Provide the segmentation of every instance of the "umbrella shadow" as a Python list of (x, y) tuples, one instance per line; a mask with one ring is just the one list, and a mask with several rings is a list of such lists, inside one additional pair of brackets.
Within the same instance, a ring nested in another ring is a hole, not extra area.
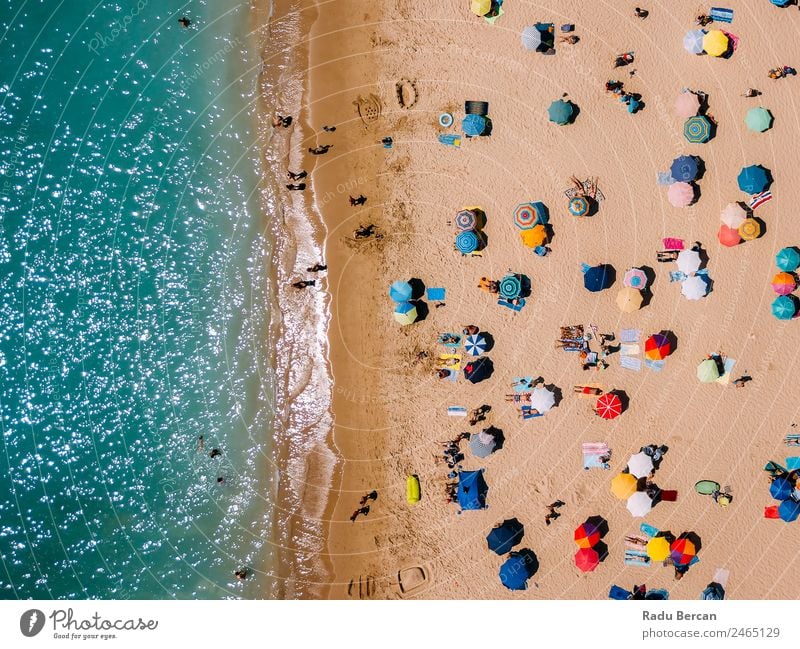
[(495, 448), (493, 452), (496, 452), (502, 449), (505, 441), (503, 430), (491, 425), (484, 429), (483, 429), (485, 433), (490, 434), (494, 438), (495, 444)]
[(547, 237), (547, 243), (552, 243), (552, 242), (555, 237), (555, 231), (551, 224), (549, 223), (545, 225), (544, 226)]
[(641, 291), (642, 299), (643, 297), (641, 308), (644, 308), (648, 306), (652, 300), (653, 296), (652, 287), (655, 281), (656, 275), (654, 269), (649, 266), (639, 266), (640, 270), (642, 270), (646, 277), (646, 286)]
[(698, 253), (700, 260), (700, 269), (705, 269), (710, 259), (708, 254), (700, 242), (695, 242), (691, 249)]
[(581, 111), (580, 107), (569, 99), (568, 102), (572, 108), (572, 112), (567, 122), (569, 124), (574, 124), (577, 118)]
[(693, 196), (691, 201), (688, 205), (693, 205), (697, 203), (701, 196), (701, 190), (699, 185), (698, 185), (693, 181), (688, 183), (691, 187), (693, 191)]
[(487, 220), (486, 214), (481, 208), (476, 208), (472, 210), (476, 216), (476, 229), (482, 230), (486, 226)]
[(518, 272), (517, 276), (520, 280), (521, 286), (521, 297), (528, 298), (531, 294), (532, 284), (530, 278), (526, 275), (519, 273)]
[(429, 309), (428, 305), (425, 301), (421, 300), (415, 300), (413, 299), (409, 302), (416, 307), (417, 313), (417, 317), (415, 321), (416, 322), (424, 321), (428, 316), (429, 314)]
[(408, 282), (412, 289), (411, 300), (418, 300), (422, 298), (425, 292), (426, 285), (421, 279), (417, 278), (411, 278)]
[(621, 414), (627, 411), (629, 407), (630, 399), (626, 392), (623, 390), (619, 390), (616, 389), (609, 392), (615, 395), (620, 399), (622, 409), (621, 410)]
[(665, 337), (668, 341), (670, 345), (670, 355), (675, 353), (678, 347), (678, 340), (676, 335), (673, 331), (669, 330), (663, 330), (658, 333)]
[(590, 217), (596, 215), (599, 211), (599, 204), (597, 200), (593, 198), (588, 196), (584, 196), (587, 202), (588, 206), (587, 216)]
[(605, 289), (609, 289), (615, 284), (616, 280), (616, 269), (612, 265), (608, 264), (602, 264), (603, 271), (605, 276)]
[(704, 161), (701, 157), (697, 156), (690, 156), (695, 160), (697, 164), (697, 173), (695, 178), (695, 182), (696, 181), (702, 180), (706, 172), (706, 165)]
[(479, 336), (484, 338), (486, 344), (485, 348), (484, 353), (491, 351), (494, 346), (495, 341), (491, 333), (485, 332), (479, 332)]
[(554, 384), (544, 384), (543, 387), (549, 391), (554, 395), (554, 407), (558, 407), (563, 399), (563, 394), (560, 388)]
[(594, 550), (598, 553), (599, 561), (602, 562), (609, 556), (609, 552), (607, 544), (602, 541), (600, 541), (594, 545)]
[(599, 515), (594, 515), (587, 518), (586, 523), (595, 527), (602, 538), (606, 536), (609, 531), (608, 521)]
[(758, 237), (756, 238), (761, 238), (765, 236), (767, 231), (767, 225), (760, 217), (750, 216), (759, 224), (761, 231)]
[(493, 128), (493, 124), (491, 119), (485, 116), (485, 125), (484, 129), (479, 136), (486, 137), (491, 136)]
[(764, 189), (761, 191), (768, 191), (773, 183), (774, 182), (774, 178), (771, 170), (764, 167), (761, 168), (764, 169), (766, 176), (766, 183)]
[(699, 98), (699, 103), (698, 114), (705, 116), (708, 110), (709, 106), (709, 95), (705, 93), (693, 93)]
[(537, 555), (530, 549), (525, 548), (511, 553), (512, 556), (519, 556), (523, 559), (527, 572), (528, 578), (533, 577), (539, 569), (539, 561)]

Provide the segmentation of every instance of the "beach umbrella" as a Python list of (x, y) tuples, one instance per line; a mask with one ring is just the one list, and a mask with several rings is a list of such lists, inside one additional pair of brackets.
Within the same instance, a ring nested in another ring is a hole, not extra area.
[(696, 373), (698, 379), (703, 383), (708, 383), (713, 382), (720, 378), (720, 374), (718, 364), (713, 358), (703, 360), (698, 366)]
[(744, 221), (747, 217), (747, 211), (738, 203), (730, 203), (721, 211), (721, 221), (730, 228), (737, 229)]
[(774, 317), (781, 320), (791, 320), (796, 314), (796, 308), (795, 303), (790, 296), (786, 295), (777, 297), (773, 302), (771, 309)]
[(464, 375), (467, 380), (474, 384), (479, 382), (489, 377), (493, 371), (493, 365), (491, 360), (487, 357), (481, 357), (473, 361), (468, 362), (464, 367)]
[(521, 34), (521, 41), (525, 49), (531, 51), (535, 51), (543, 45), (543, 35), (539, 28), (535, 26), (529, 26), (524, 28)]
[(546, 242), (547, 236), (547, 232), (545, 226), (538, 224), (531, 229), (523, 230), (519, 233), (522, 241), (524, 245), (530, 248), (535, 248), (541, 246)]
[(699, 270), (701, 263), (701, 258), (699, 252), (695, 250), (683, 250), (679, 252), (676, 262), (678, 269), (685, 274), (689, 275)]
[(539, 201), (519, 204), (515, 209), (514, 214), (514, 222), (517, 227), (523, 230), (530, 229), (539, 224), (545, 225), (548, 221), (544, 204)]
[(568, 208), (570, 213), (575, 216), (584, 216), (588, 214), (589, 210), (589, 200), (584, 196), (576, 196), (571, 199), (570, 200)]
[(595, 410), (600, 417), (604, 419), (614, 419), (622, 413), (622, 403), (618, 395), (614, 394), (612, 391), (599, 397), (596, 403)]
[(471, 11), (476, 15), (480, 16), (484, 16), (490, 12), (491, 8), (491, 0), (471, 0)]
[(468, 210), (461, 210), (456, 214), (455, 221), (455, 225), (461, 230), (474, 230), (477, 224), (477, 218), (475, 212)]
[(406, 302), (411, 299), (413, 292), (412, 286), (408, 282), (399, 280), (392, 283), (389, 290), (389, 297), (395, 302)]
[(642, 491), (635, 493), (628, 498), (626, 506), (633, 517), (645, 517), (652, 509), (652, 499), (646, 492)]
[(572, 117), (573, 113), (573, 105), (569, 102), (562, 100), (564, 99), (559, 99), (553, 102), (552, 102), (548, 110), (549, 119), (550, 121), (560, 125), (566, 125)]
[(595, 525), (585, 522), (575, 529), (573, 539), (580, 548), (591, 548), (599, 542), (601, 538), (601, 534)]
[(531, 408), (536, 409), (539, 413), (544, 414), (548, 412), (555, 404), (555, 396), (553, 392), (544, 387), (537, 387), (532, 390), (530, 398), (530, 404)]
[(610, 283), (611, 278), (609, 268), (605, 265), (597, 265), (599, 266), (589, 267), (584, 273), (584, 287), (591, 292), (598, 292), (607, 288)]
[(781, 519), (787, 522), (794, 522), (800, 515), (800, 503), (799, 502), (789, 499), (782, 501), (778, 508), (778, 512)]
[(700, 600), (724, 600), (725, 592), (723, 586), (716, 582), (710, 582), (700, 595)]
[(486, 496), (488, 492), (488, 486), (483, 477), (483, 468), (475, 471), (461, 471), (458, 478), (457, 499), (462, 510), (477, 510), (486, 508)]
[(478, 249), (479, 241), (477, 234), (472, 230), (465, 230), (458, 233), (455, 240), (455, 246), (457, 250), (463, 254), (469, 254)]
[(796, 284), (794, 276), (787, 272), (783, 271), (776, 274), (773, 278), (771, 284), (774, 291), (779, 295), (788, 295), (794, 291), (796, 287)]
[(614, 496), (621, 500), (627, 499), (637, 491), (637, 479), (629, 473), (621, 473), (611, 479), (611, 491)]
[(761, 233), (761, 228), (759, 222), (753, 218), (748, 218), (738, 227), (738, 232), (742, 239), (746, 241), (757, 239)]
[(771, 0), (771, 3), (776, 6), (782, 8), (787, 6), (791, 4), (792, 0)]
[(741, 191), (751, 194), (757, 194), (765, 190), (769, 182), (769, 178), (766, 170), (762, 167), (758, 165), (753, 165), (742, 168), (738, 177), (738, 185)]
[(647, 277), (643, 270), (634, 267), (628, 270), (625, 274), (623, 280), (624, 285), (632, 288), (641, 290), (647, 285)]
[(465, 349), (466, 352), (473, 356), (479, 356), (486, 350), (487, 344), (485, 337), (475, 334), (477, 335), (471, 335), (467, 337), (464, 343)]
[(646, 546), (647, 555), (655, 562), (662, 562), (670, 556), (670, 542), (665, 536), (656, 536), (649, 540)]
[(503, 520), (503, 523), (493, 528), (486, 537), (488, 549), (499, 555), (507, 554), (515, 545), (520, 543), (524, 535), (524, 525), (516, 518)]
[(576, 553), (574, 558), (576, 567), (577, 567), (583, 572), (590, 572), (596, 569), (600, 562), (599, 554), (593, 548), (581, 548)]
[(475, 457), (482, 458), (488, 457), (495, 449), (497, 444), (493, 435), (482, 431), (471, 435), (469, 445), (470, 450)]
[(770, 494), (774, 499), (782, 501), (788, 499), (792, 494), (794, 487), (791, 481), (784, 476), (778, 476), (770, 483)]
[(662, 360), (671, 353), (671, 345), (667, 337), (661, 334), (653, 334), (645, 341), (644, 350), (645, 359), (654, 360)]
[(685, 182), (689, 182), (695, 180), (699, 171), (699, 167), (696, 157), (683, 155), (673, 160), (670, 170), (671, 175), (676, 181)]
[(775, 259), (777, 265), (779, 269), (790, 272), (795, 271), (800, 265), (800, 254), (794, 247), (785, 247), (778, 252)]
[(749, 110), (745, 117), (745, 123), (749, 130), (756, 132), (763, 132), (769, 129), (773, 121), (773, 117), (769, 110), (762, 107), (754, 107)]
[(651, 457), (643, 452), (633, 454), (629, 459), (627, 465), (630, 473), (637, 478), (641, 478), (649, 476), (655, 468)]
[(723, 31), (712, 29), (707, 32), (703, 39), (703, 50), (709, 55), (717, 57), (724, 55), (728, 51), (729, 45), (729, 40), (727, 36)]
[(527, 579), (531, 577), (537, 572), (539, 565), (536, 555), (531, 550), (526, 548), (519, 551), (512, 551), (507, 559), (500, 568), (499, 575), (502, 584), (510, 590), (525, 590), (527, 587)]
[(681, 282), (681, 292), (683, 296), (692, 301), (698, 300), (705, 296), (707, 291), (708, 285), (702, 276), (695, 275)]
[(703, 42), (705, 35), (705, 31), (701, 29), (687, 31), (683, 40), (683, 45), (686, 51), (693, 54), (701, 54), (703, 51)]
[(621, 311), (627, 313), (631, 313), (640, 309), (643, 301), (643, 297), (641, 291), (631, 287), (623, 287), (619, 292), (617, 296), (616, 302)]
[(667, 192), (667, 196), (670, 203), (675, 207), (681, 208), (689, 206), (694, 201), (695, 191), (693, 186), (685, 182), (677, 182), (670, 185)]
[(502, 278), (499, 284), (499, 292), (502, 298), (512, 299), (520, 296), (522, 288), (521, 280), (519, 276), (510, 274)]
[(675, 101), (674, 110), (677, 116), (685, 119), (695, 116), (700, 108), (700, 99), (696, 94), (687, 91), (679, 94)]
[(742, 239), (739, 233), (738, 229), (731, 228), (724, 224), (721, 224), (718, 233), (718, 239), (723, 246), (730, 247), (734, 247), (741, 243)]
[(694, 542), (684, 535), (682, 535), (670, 545), (670, 557), (674, 565), (679, 566), (686, 566), (690, 564), (697, 554), (697, 550)]
[(684, 137), (691, 143), (705, 143), (710, 139), (712, 122), (706, 117), (701, 115), (691, 117), (684, 123)]
[(408, 301), (402, 302), (397, 305), (394, 312), (394, 318), (400, 325), (409, 325), (415, 322), (417, 317), (417, 310), (415, 305)]
[(486, 120), (483, 116), (475, 114), (467, 114), (462, 122), (462, 129), (465, 135), (469, 137), (474, 137), (482, 135), (486, 127)]

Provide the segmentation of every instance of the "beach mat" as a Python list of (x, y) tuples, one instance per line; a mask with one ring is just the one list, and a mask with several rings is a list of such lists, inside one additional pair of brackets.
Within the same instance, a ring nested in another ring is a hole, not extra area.
[(771, 519), (780, 519), (779, 513), (777, 504), (772, 506), (766, 506), (764, 509), (764, 518)]
[(449, 406), (447, 410), (447, 415), (455, 417), (467, 417), (467, 408), (462, 406)]
[(661, 500), (665, 502), (677, 502), (678, 493), (676, 490), (661, 490)]
[(643, 522), (640, 525), (640, 531), (645, 534), (651, 537), (655, 537), (659, 532), (659, 530), (653, 526)]
[(669, 237), (662, 239), (662, 243), (665, 250), (684, 250), (684, 241), (679, 238)]
[(445, 288), (436, 287), (426, 288), (427, 299), (431, 301), (445, 301)]
[(786, 457), (786, 468), (791, 471), (793, 470), (800, 469), (800, 457), (796, 456), (791, 457)]
[(641, 371), (641, 360), (635, 357), (631, 356), (622, 355), (620, 358), (620, 367), (634, 371)]
[(532, 388), (528, 386), (533, 382), (534, 378), (533, 376), (525, 376), (523, 377), (514, 377), (512, 385), (515, 393), (519, 393), (530, 392)]
[(640, 338), (641, 332), (637, 329), (624, 329), (620, 331), (620, 335), (619, 339), (621, 343), (638, 343)]
[(663, 368), (665, 364), (665, 361), (659, 359), (658, 361), (649, 359), (645, 359), (643, 362), (646, 367), (652, 371), (656, 372), (660, 372)]
[(734, 11), (728, 8), (712, 7), (709, 12), (709, 15), (715, 22), (732, 23), (734, 15)]

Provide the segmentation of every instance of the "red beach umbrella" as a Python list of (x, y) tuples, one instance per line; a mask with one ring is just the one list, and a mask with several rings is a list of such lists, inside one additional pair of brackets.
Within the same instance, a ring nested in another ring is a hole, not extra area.
[(598, 543), (601, 537), (600, 533), (596, 526), (589, 523), (583, 523), (574, 531), (574, 540), (580, 548), (591, 548)]
[(594, 549), (588, 548), (580, 548), (574, 556), (576, 566), (583, 572), (589, 572), (594, 570), (599, 564), (599, 554)]
[(671, 346), (667, 337), (661, 334), (652, 334), (645, 342), (644, 350), (645, 352), (645, 357), (650, 360), (662, 360), (671, 353)]
[(688, 537), (681, 536), (670, 545), (670, 557), (675, 565), (687, 565), (693, 560), (697, 553), (695, 545)]
[(728, 225), (722, 224), (718, 232), (718, 239), (723, 246), (730, 247), (734, 247), (741, 243), (742, 239), (737, 229), (730, 228)]
[(610, 392), (602, 395), (598, 400), (595, 407), (595, 410), (600, 417), (604, 419), (613, 419), (619, 416), (622, 412), (622, 403), (619, 397), (615, 394)]

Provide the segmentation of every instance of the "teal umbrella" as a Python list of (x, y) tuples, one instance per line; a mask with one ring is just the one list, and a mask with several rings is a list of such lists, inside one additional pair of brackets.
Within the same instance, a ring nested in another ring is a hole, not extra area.
[(406, 302), (411, 299), (413, 293), (413, 289), (409, 282), (399, 280), (392, 283), (390, 287), (389, 294), (390, 298), (395, 302), (399, 303), (402, 302)]
[(458, 233), (456, 237), (455, 244), (457, 250), (463, 254), (469, 254), (478, 249), (479, 241), (477, 234), (471, 230), (466, 230)]
[(499, 290), (501, 296), (507, 299), (513, 299), (520, 296), (522, 290), (521, 279), (516, 275), (507, 275), (500, 281)]
[(796, 270), (800, 265), (800, 254), (794, 247), (785, 247), (778, 252), (776, 256), (776, 264), (782, 271), (791, 272)]
[(584, 196), (574, 196), (569, 203), (569, 212), (575, 216), (585, 216), (589, 211), (589, 204), (588, 199)]
[(772, 313), (774, 317), (780, 320), (791, 320), (796, 314), (796, 306), (794, 300), (789, 296), (779, 296), (772, 302)]
[(569, 102), (560, 99), (553, 102), (548, 109), (549, 120), (557, 124), (562, 125), (568, 124), (573, 115), (573, 105)]
[(772, 126), (773, 117), (770, 111), (762, 107), (753, 107), (747, 113), (745, 119), (745, 123), (750, 130), (756, 132), (762, 132), (767, 130)]
[(684, 129), (684, 137), (691, 143), (706, 143), (710, 138), (712, 125), (710, 121), (707, 117), (701, 115), (692, 117), (685, 122)]
[(741, 191), (751, 194), (757, 194), (765, 190), (769, 182), (768, 172), (762, 167), (758, 165), (751, 165), (743, 168), (738, 176), (738, 184)]

